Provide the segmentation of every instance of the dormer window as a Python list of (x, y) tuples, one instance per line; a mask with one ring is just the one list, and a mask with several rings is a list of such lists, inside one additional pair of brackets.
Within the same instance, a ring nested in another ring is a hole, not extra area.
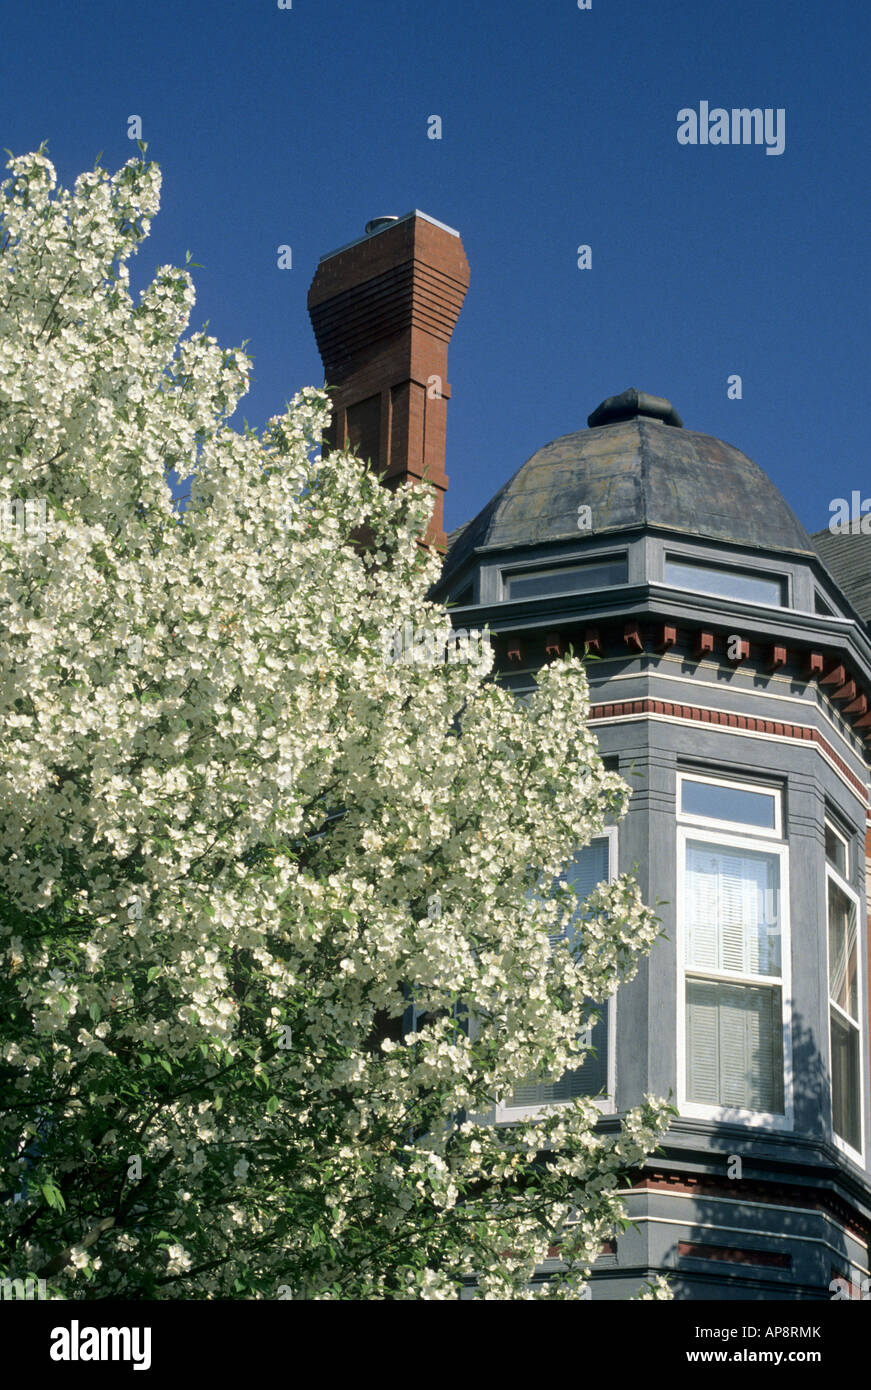
[(521, 569), (503, 573), (504, 598), (508, 600), (531, 598), (609, 588), (628, 582), (628, 559), (624, 554), (579, 564), (552, 566), (547, 568)]
[(665, 559), (665, 582), (677, 588), (715, 595), (726, 598), (772, 606), (785, 606), (788, 585), (784, 576), (749, 570), (698, 563), (687, 558), (671, 555)]

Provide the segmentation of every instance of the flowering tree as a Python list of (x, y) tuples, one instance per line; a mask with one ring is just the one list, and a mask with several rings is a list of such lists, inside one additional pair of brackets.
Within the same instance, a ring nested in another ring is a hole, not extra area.
[[(511, 1128), (488, 1123), (488, 1112), (523, 1076), (559, 1073), (583, 1059), (580, 1031), (653, 941), (658, 925), (628, 878), (597, 889), (582, 910), (561, 872), (573, 852), (627, 806), (627, 785), (604, 769), (586, 722), (589, 694), (582, 664), (569, 659), (545, 669), (528, 707), (487, 677), (493, 660), (414, 662), (391, 659), (389, 636), (409, 622), (444, 651), (450, 621), (426, 596), (440, 563), (418, 544), (432, 501), (426, 489), (389, 490), (353, 455), (317, 452), (329, 410), (325, 393), (307, 389), (260, 434), (227, 423), (248, 384), (249, 359), (187, 329), (194, 294), (188, 272), (164, 266), (134, 304), (127, 265), (158, 207), (160, 175), (143, 154), (111, 176), (99, 168), (62, 191), (43, 152), (11, 160), (0, 206), (0, 1205), (0, 1273), (44, 1278), (60, 1297), (455, 1298), (466, 1284), (481, 1298), (530, 1297), (530, 1275), (555, 1245), (565, 1268), (542, 1295), (576, 1297), (601, 1243), (621, 1220), (619, 1178), (651, 1150), (667, 1122), (666, 1106), (651, 1100), (606, 1136), (588, 1099)], [(192, 480), (183, 514), (173, 496), (171, 474)]]

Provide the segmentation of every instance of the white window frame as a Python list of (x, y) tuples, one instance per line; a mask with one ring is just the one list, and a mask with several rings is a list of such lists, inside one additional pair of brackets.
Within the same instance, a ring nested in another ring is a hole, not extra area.
[[(770, 569), (756, 565), (723, 563), (694, 552), (684, 553), (666, 550), (663, 555), (662, 568), (663, 582), (674, 589), (674, 582), (666, 577), (668, 564), (672, 563), (712, 572), (729, 573), (781, 583), (782, 602), (775, 605), (762, 600), (738, 598), (732, 595), (726, 595), (734, 602), (747, 603), (770, 610), (774, 608), (792, 608), (793, 577), (790, 573), (774, 568)], [(713, 589), (697, 589), (687, 586), (687, 592), (717, 597)]]
[[(837, 1148), (861, 1167), (865, 1167), (865, 1069), (864, 1060), (865, 1030), (863, 982), (866, 978), (866, 967), (863, 952), (863, 939), (861, 901), (858, 894), (827, 858), (826, 862), (825, 903), (826, 917), (826, 986), (828, 1057), (828, 1074), (830, 1090), (829, 1117), (833, 1142)], [(834, 1127), (834, 1099), (832, 1087), (831, 1011), (833, 1007), (851, 1027), (858, 1030), (859, 1084), (859, 1128), (861, 1148), (856, 1150), (836, 1133)], [(856, 911), (857, 969), (857, 1020), (853, 1020), (831, 997), (829, 898), (829, 885), (830, 879), (852, 903)], [(829, 820), (830, 827), (840, 838), (845, 839)], [(849, 870), (849, 843), (847, 842), (847, 866)]]
[[(789, 846), (769, 829), (745, 825), (729, 830), (729, 822), (682, 814), (678, 809), (677, 851), (676, 971), (677, 975), (677, 1107), (682, 1116), (785, 1132), (794, 1129), (794, 1084), (792, 1058), (791, 938), (789, 904)], [(779, 987), (781, 993), (784, 1112), (780, 1113), (750, 1110), (742, 1107), (714, 1105), (688, 1100), (687, 1093), (686, 1015), (686, 980), (688, 976), (726, 983)], [(688, 842), (701, 840), (729, 848), (751, 850), (778, 856), (780, 881), (781, 976), (736, 975), (732, 973), (689, 969), (686, 964), (686, 863)], [(760, 791), (760, 786), (719, 778), (704, 777), (689, 772), (677, 774), (679, 779), (702, 780), (733, 789)], [(779, 837), (782, 823), (781, 793), (775, 792), (775, 823)]]
[(548, 573), (572, 573), (617, 561), (625, 560), (627, 577), (621, 584), (629, 584), (629, 557), (627, 548), (618, 550), (589, 553), (567, 558), (555, 564), (542, 564), (540, 560), (505, 566), (499, 571), (500, 602), (522, 602), (566, 594), (603, 593), (609, 586), (598, 586), (581, 589), (571, 589), (544, 595), (509, 598), (510, 579), (531, 578)]
[[(606, 1096), (590, 1098), (602, 1114), (616, 1114), (616, 1012), (617, 990), (608, 998)], [(495, 1123), (501, 1124), (520, 1122), (556, 1112), (572, 1104), (571, 1100), (526, 1106), (510, 1106), (500, 1103), (495, 1106), (494, 1115)], [(591, 837), (591, 842), (604, 838), (608, 838), (608, 882), (613, 882), (618, 873), (618, 826), (607, 826)], [(591, 1030), (586, 1030), (588, 1039)]]
[[(677, 815), (679, 823), (719, 829), (725, 832), (782, 841), (782, 797), (779, 789), (757, 784), (699, 774), (685, 770), (677, 773)], [(709, 817), (682, 812), (683, 786), (684, 781), (705, 783), (729, 790), (734, 790), (769, 796), (774, 800), (774, 827), (770, 828), (753, 825), (743, 822), (735, 822), (716, 817)]]
[[(840, 841), (844, 848), (845, 872), (842, 879), (849, 880), (851, 864), (850, 845), (849, 840), (830, 817), (826, 816), (824, 821), (825, 829), (829, 831)], [(837, 876), (841, 877), (840, 871), (826, 853), (826, 866), (831, 868)], [(849, 892), (849, 881), (843, 884)]]

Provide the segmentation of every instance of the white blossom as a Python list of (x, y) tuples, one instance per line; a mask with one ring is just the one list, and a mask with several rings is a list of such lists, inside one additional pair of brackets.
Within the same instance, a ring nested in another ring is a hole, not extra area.
[[(2, 1205), (3, 1246), (37, 1245), (45, 1267), (79, 1239), (57, 1285), (61, 1297), (77, 1297), (92, 1250), (89, 1290), (117, 1297), (270, 1297), (282, 1281), (311, 1297), (455, 1299), (468, 1279), (480, 1298), (532, 1297), (530, 1276), (556, 1242), (567, 1274), (534, 1296), (577, 1297), (591, 1263), (622, 1217), (617, 1178), (645, 1158), (666, 1126), (666, 1106), (651, 1100), (608, 1133), (588, 1100), (506, 1131), (486, 1118), (523, 1075), (579, 1065), (585, 998), (604, 1000), (632, 974), (660, 928), (629, 878), (595, 889), (573, 951), (548, 945), (579, 907), (568, 886), (545, 892), (576, 851), (626, 810), (630, 790), (599, 759), (583, 663), (567, 659), (545, 668), (528, 706), (492, 680), (489, 642), (480, 661), (385, 662), (383, 634), (411, 628), (443, 646), (450, 627), (444, 609), (427, 598), (442, 561), (419, 545), (433, 502), (427, 487), (388, 489), (353, 454), (320, 451), (330, 400), (307, 387), (262, 432), (230, 424), (250, 379), (250, 357), (188, 327), (196, 295), (188, 272), (163, 265), (135, 297), (128, 265), (159, 207), (160, 172), (142, 159), (60, 188), (43, 153), (10, 160), (0, 207), (0, 503), (45, 499), (46, 534), (0, 540), (0, 1053), (9, 1083), (0, 1123), (0, 1188), (20, 1198)], [(418, 1030), (402, 1022), (416, 1004)], [(536, 1187), (524, 1182), (539, 1155)], [(182, 513), (171, 478), (187, 493)]]

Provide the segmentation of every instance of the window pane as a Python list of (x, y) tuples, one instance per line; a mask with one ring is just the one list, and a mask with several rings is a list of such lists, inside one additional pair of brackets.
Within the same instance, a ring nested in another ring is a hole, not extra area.
[[(508, 1108), (533, 1106), (567, 1101), (579, 1096), (595, 1096), (607, 1089), (608, 1002), (596, 1006), (600, 1012), (600, 1020), (591, 1028), (589, 1041), (596, 1053), (587, 1055), (581, 1067), (565, 1073), (562, 1077), (545, 1079), (537, 1082), (526, 1080), (520, 1082), (506, 1103)], [(580, 920), (582, 903), (599, 883), (610, 879), (610, 844), (607, 836), (595, 839), (575, 855), (566, 867), (563, 878), (574, 887), (580, 901), (576, 920)], [(572, 937), (571, 927), (567, 934)]]
[[(562, 876), (567, 883), (573, 887), (578, 898), (578, 909), (571, 922), (583, 920), (582, 903), (599, 883), (609, 881), (610, 843), (607, 835), (594, 839), (568, 861)], [(564, 936), (574, 939), (575, 934), (570, 924), (568, 931), (551, 938), (552, 943)], [(543, 890), (531, 890), (528, 895), (531, 899)]]
[(780, 976), (781, 969), (780, 863), (777, 854), (731, 848), (691, 841), (687, 846), (685, 895), (686, 937), (686, 965), (690, 968), (747, 975)]
[(572, 592), (603, 588), (626, 583), (628, 579), (628, 561), (623, 557), (603, 562), (506, 576), (506, 594), (508, 599)]
[(854, 904), (833, 881), (829, 879), (829, 998), (858, 1023), (858, 989), (857, 966), (858, 961), (856, 912)]
[(590, 844), (575, 855), (566, 867), (563, 877), (574, 889), (579, 899), (579, 906), (600, 883), (609, 881), (609, 865), (610, 845), (608, 837), (592, 839)]
[(784, 605), (784, 581), (778, 578), (770, 578), (757, 574), (666, 559), (665, 568), (665, 582), (681, 588), (777, 606)]
[(509, 1108), (534, 1106), (568, 1101), (580, 1096), (595, 1096), (607, 1091), (607, 1024), (609, 1003), (598, 1006), (602, 1016), (590, 1031), (590, 1042), (596, 1053), (587, 1055), (581, 1067), (567, 1072), (557, 1080), (550, 1079), (535, 1083), (526, 1082), (518, 1085), (507, 1103)]
[(827, 858), (843, 877), (847, 877), (847, 853), (844, 841), (827, 822), (825, 828), (825, 852)]
[(776, 797), (773, 793), (749, 791), (711, 783), (683, 778), (681, 784), (681, 809), (682, 813), (772, 829), (775, 828)]
[(688, 978), (686, 989), (687, 1095), (689, 1101), (774, 1113), (783, 1113), (783, 1070), (781, 993), (779, 988), (727, 984)]
[(833, 1127), (836, 1134), (857, 1151), (861, 1151), (859, 1069), (859, 1031), (841, 1018), (834, 1010), (830, 1010), (831, 1025), (832, 1082)]

